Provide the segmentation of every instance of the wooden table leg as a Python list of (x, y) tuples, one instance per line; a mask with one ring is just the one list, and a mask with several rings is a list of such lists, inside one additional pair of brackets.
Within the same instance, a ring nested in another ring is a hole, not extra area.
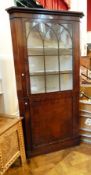
[(24, 142), (23, 133), (22, 126), (21, 122), (19, 122), (18, 133), (19, 137), (19, 141), (20, 151), (21, 160), (22, 166), (25, 162), (26, 164), (26, 160), (25, 149)]

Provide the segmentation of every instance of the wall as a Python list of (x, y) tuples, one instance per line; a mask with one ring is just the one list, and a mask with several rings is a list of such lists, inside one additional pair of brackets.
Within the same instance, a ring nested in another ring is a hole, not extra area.
[(14, 115), (18, 114), (18, 104), (16, 92), (15, 76), (14, 69), (13, 57), (12, 48), (11, 37), (10, 28), (9, 17), (5, 9), (11, 6), (14, 6), (14, 1), (12, 0), (8, 0), (4, 1), (0, 1), (0, 19), (1, 23), (0, 28), (0, 65), (1, 69), (0, 70), (2, 78), (3, 86), (4, 107), (4, 111), (2, 112)]
[(80, 28), (80, 40), (81, 52), (82, 57), (83, 56), (87, 55), (87, 0), (81, 0), (83, 1), (79, 0), (71, 0), (71, 9), (69, 10), (76, 11), (80, 11), (84, 13), (84, 17), (81, 19)]

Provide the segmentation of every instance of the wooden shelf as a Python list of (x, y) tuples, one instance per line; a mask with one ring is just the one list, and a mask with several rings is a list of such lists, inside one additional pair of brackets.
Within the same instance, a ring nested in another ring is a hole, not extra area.
[(59, 73), (62, 74), (72, 74), (72, 70), (68, 70), (66, 71), (53, 71), (41, 72), (43, 71), (34, 72), (30, 73), (30, 76), (36, 76), (43, 75), (41, 76), (45, 75), (46, 72), (46, 75), (59, 75)]
[(64, 55), (72, 55), (72, 48), (43, 48), (45, 49), (41, 48), (27, 48), (28, 50), (28, 56), (41, 56), (45, 55), (46, 56), (50, 56), (61, 55), (59, 56)]

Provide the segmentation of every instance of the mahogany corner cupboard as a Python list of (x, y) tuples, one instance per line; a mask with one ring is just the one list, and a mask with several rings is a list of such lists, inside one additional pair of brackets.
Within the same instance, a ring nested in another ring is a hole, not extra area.
[(80, 18), (84, 14), (80, 12), (64, 11), (52, 11), (44, 9), (38, 9), (22, 8), (12, 7), (7, 10), (10, 16), (11, 29), (13, 45), (14, 59), (16, 78), (18, 100), (19, 102), (20, 115), (24, 117), (23, 125), (25, 138), (27, 156), (32, 156), (40, 154), (46, 153), (79, 144), (79, 79), (79, 59), (80, 61), (79, 35), (80, 29), (79, 31)]

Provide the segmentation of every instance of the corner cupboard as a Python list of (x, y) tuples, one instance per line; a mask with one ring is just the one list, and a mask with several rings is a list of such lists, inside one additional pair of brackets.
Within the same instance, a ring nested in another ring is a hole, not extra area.
[(13, 45), (14, 59), (16, 78), (18, 99), (19, 103), (20, 115), (24, 117), (23, 124), (25, 138), (26, 148), (26, 152), (28, 157), (57, 150), (78, 144), (79, 144), (79, 59), (80, 61), (79, 35), (80, 31), (79, 26), (80, 18), (84, 14), (80, 12), (64, 11), (51, 11), (44, 9), (40, 9), (20, 8), (12, 7), (7, 10), (10, 16), (11, 29)]

